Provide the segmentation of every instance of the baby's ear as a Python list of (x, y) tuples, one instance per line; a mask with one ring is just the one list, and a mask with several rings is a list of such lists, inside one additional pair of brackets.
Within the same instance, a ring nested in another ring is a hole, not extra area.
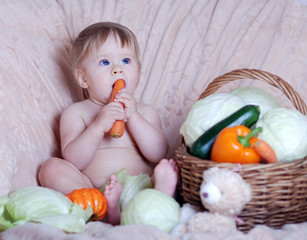
[(78, 69), (75, 71), (75, 75), (77, 80), (79, 84), (82, 88), (88, 88), (88, 84), (84, 73), (81, 69)]

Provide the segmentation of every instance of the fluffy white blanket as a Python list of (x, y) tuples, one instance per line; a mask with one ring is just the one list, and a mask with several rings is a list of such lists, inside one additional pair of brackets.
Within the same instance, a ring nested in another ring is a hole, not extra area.
[[(137, 225), (112, 227), (107, 224), (99, 222), (92, 222), (88, 224), (84, 233), (76, 234), (67, 234), (56, 228), (42, 224), (28, 223), (6, 231), (0, 235), (0, 238), (4, 240), (40, 240), (44, 239), (53, 240), (125, 240), (129, 239), (138, 240), (179, 240), (179, 238), (172, 236), (161, 231), (155, 227), (147, 225)], [(302, 240), (306, 239), (307, 233), (307, 223), (303, 223), (299, 224), (289, 224), (278, 230), (261, 225), (259, 225), (246, 234), (239, 231), (235, 231), (223, 233), (206, 233), (191, 235), (187, 240), (265, 240), (282, 240), (280, 239), (289, 240)]]

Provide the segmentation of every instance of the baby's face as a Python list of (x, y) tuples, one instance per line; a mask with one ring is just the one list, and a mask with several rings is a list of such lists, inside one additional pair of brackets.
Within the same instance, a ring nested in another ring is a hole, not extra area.
[[(111, 94), (113, 84), (118, 79), (125, 79), (127, 91), (132, 94), (138, 83), (140, 75), (140, 70), (134, 50), (133, 46), (131, 47), (122, 47), (119, 39), (116, 40), (114, 36), (110, 36), (102, 46), (97, 50), (94, 47), (93, 49), (84, 60), (83, 64), (82, 73), (78, 79), (81, 86), (87, 88), (91, 98), (105, 104), (109, 101)], [(82, 82), (86, 82), (86, 84), (82, 86)]]

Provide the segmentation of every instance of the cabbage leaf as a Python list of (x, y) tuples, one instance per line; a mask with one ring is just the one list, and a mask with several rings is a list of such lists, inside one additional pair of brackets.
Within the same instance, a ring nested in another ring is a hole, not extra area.
[(21, 188), (13, 191), (7, 196), (0, 197), (0, 231), (2, 231), (27, 222), (37, 222), (49, 224), (62, 229), (68, 232), (80, 232), (84, 231), (86, 223), (93, 213), (92, 209), (90, 207), (84, 210), (77, 204), (72, 203), (65, 195), (51, 189), (37, 186), (29, 186), (31, 187)]
[(267, 142), (274, 150), (276, 154), (278, 161), (287, 162), (303, 158), (307, 155), (307, 117), (295, 109), (276, 108), (266, 112), (261, 119), (260, 118), (256, 124), (256, 127), (262, 127), (263, 131), (258, 134), (258, 138), (263, 140)]
[(161, 192), (154, 189), (144, 189), (137, 193), (127, 205), (124, 209), (121, 214), (121, 225), (140, 224), (146, 224), (150, 225), (155, 226), (159, 229), (166, 232), (170, 232), (179, 222), (179, 217), (180, 207), (178, 203), (171, 197)]
[(208, 129), (218, 122), (219, 122), (233, 113), (242, 107), (251, 104), (260, 106), (260, 118), (269, 110), (276, 108), (281, 107), (280, 103), (268, 92), (260, 88), (252, 86), (246, 87), (239, 87), (235, 89), (230, 93), (215, 93), (197, 101), (191, 108), (188, 113), (185, 120), (180, 128), (180, 133), (183, 137), (186, 145), (189, 147)]
[[(148, 174), (144, 174), (142, 173), (138, 175), (132, 176), (128, 174), (127, 173), (125, 167), (118, 172), (117, 171), (116, 176), (118, 181), (122, 186), (123, 187), (121, 196), (120, 197), (120, 201), (119, 203), (121, 212), (124, 208), (130, 201), (134, 196), (137, 193), (141, 190), (148, 188), (153, 188), (153, 185), (150, 178)], [(109, 184), (109, 181), (106, 182), (100, 190), (103, 194), (104, 189), (107, 184)]]
[(190, 147), (204, 132), (215, 124), (233, 113), (245, 105), (243, 101), (238, 97), (231, 94), (225, 93), (215, 93), (217, 94), (212, 94), (205, 98), (199, 100), (193, 105), (189, 111), (185, 120), (180, 128), (180, 133), (183, 137), (186, 145)]
[(244, 87), (239, 87), (234, 90), (230, 93), (241, 98), (243, 102), (247, 105), (250, 104), (254, 105), (258, 105), (260, 108), (260, 119), (263, 115), (263, 114), (272, 109), (281, 107), (280, 103), (275, 98), (275, 97), (263, 89), (258, 87), (251, 86), (248, 86)]

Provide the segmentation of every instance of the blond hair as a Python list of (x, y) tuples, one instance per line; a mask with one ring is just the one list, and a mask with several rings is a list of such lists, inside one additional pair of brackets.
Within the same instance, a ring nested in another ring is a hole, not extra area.
[[(95, 48), (98, 49), (107, 39), (111, 35), (116, 36), (120, 41), (122, 47), (133, 47), (135, 52), (136, 57), (139, 67), (140, 65), (139, 52), (139, 46), (136, 38), (133, 32), (126, 27), (120, 24), (113, 22), (98, 22), (87, 27), (78, 34), (77, 38), (73, 41), (72, 48), (72, 69), (75, 76), (76, 74), (76, 70), (82, 68), (83, 61), (91, 50)], [(83, 96), (87, 99), (88, 95), (87, 91), (83, 91)]]

